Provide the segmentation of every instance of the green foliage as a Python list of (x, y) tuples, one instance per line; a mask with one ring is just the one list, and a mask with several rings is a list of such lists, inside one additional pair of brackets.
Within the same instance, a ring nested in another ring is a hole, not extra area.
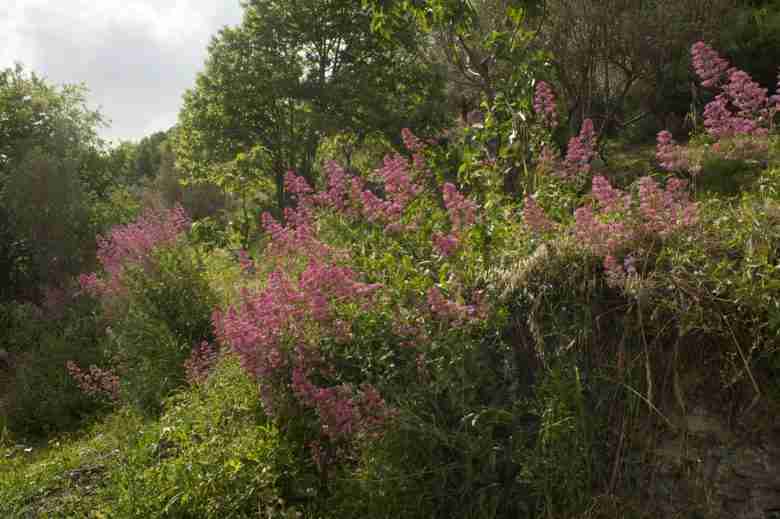
[(294, 517), (294, 508), (286, 508), (282, 498), (285, 487), (296, 483), (292, 453), (273, 426), (264, 422), (256, 394), (256, 386), (242, 371), (235, 360), (228, 358), (223, 361), (205, 384), (173, 397), (166, 405), (166, 412), (153, 427), (131, 439), (124, 462), (112, 471), (107, 482), (106, 499), (101, 508), (106, 515), (120, 517), (252, 517), (261, 514), (276, 517)]
[(235, 518), (264, 516), (275, 517), (300, 517), (295, 508), (284, 501), (291, 488), (300, 484), (294, 455), (277, 430), (266, 422), (259, 408), (256, 385), (243, 373), (234, 358), (221, 361), (206, 383), (176, 395), (166, 403), (166, 411), (158, 421), (149, 421), (130, 408), (120, 409), (97, 424), (80, 437), (61, 437), (42, 447), (25, 447), (0, 442), (0, 513), (5, 517), (171, 517)]
[(702, 164), (702, 171), (695, 179), (697, 189), (711, 195), (726, 196), (734, 196), (739, 194), (757, 178), (758, 168), (744, 160), (726, 158), (713, 155), (705, 158)]
[(148, 136), (144, 137), (138, 142), (122, 141), (107, 150), (105, 159), (107, 168), (114, 179), (126, 185), (137, 185), (152, 180), (157, 177), (163, 160), (163, 146), (169, 136), (169, 132), (156, 132)]
[(95, 512), (98, 493), (106, 481), (105, 473), (122, 461), (122, 455), (128, 447), (128, 440), (133, 438), (148, 426), (139, 415), (128, 410), (123, 410), (108, 416), (103, 420), (86, 429), (78, 436), (61, 436), (51, 439), (47, 444), (27, 445), (17, 442), (0, 442), (0, 515), (11, 518), (40, 517), (87, 517)]
[(100, 115), (85, 108), (85, 88), (77, 86), (55, 87), (33, 74), (25, 74), (21, 67), (0, 71), (0, 205), (0, 300), (21, 297), (36, 300), (39, 286), (63, 286), (68, 278), (89, 264), (95, 231), (91, 202), (106, 196), (113, 182), (95, 130), (101, 123)]
[(176, 388), (181, 386), (185, 381), (184, 362), (195, 345), (212, 340), (211, 313), (216, 304), (216, 299), (206, 280), (201, 252), (182, 244), (171, 247), (163, 247), (154, 252), (152, 266), (128, 268), (123, 275), (126, 291), (107, 310), (112, 319), (107, 350), (119, 370), (123, 396), (147, 410), (157, 410), (163, 398)]
[(8, 428), (13, 432), (22, 436), (42, 436), (76, 428), (91, 414), (102, 407), (102, 403), (82, 393), (66, 369), (66, 362), (73, 361), (83, 366), (105, 365), (106, 360), (99, 346), (102, 340), (103, 328), (96, 316), (94, 304), (86, 298), (80, 298), (70, 303), (63, 316), (56, 319), (42, 315), (42, 310), (19, 307), (11, 309), (18, 319), (7, 332), (13, 366), (7, 388), (3, 410)]
[(163, 144), (168, 138), (169, 132), (164, 132), (160, 131), (152, 134), (141, 139), (137, 146), (134, 163), (135, 174), (137, 178), (141, 179), (145, 178), (150, 179), (157, 176), (162, 164), (164, 151)]
[(92, 228), (101, 229), (106, 229), (118, 225), (124, 225), (136, 219), (141, 214), (142, 208), (141, 202), (135, 189), (129, 186), (120, 185), (112, 189), (105, 197), (95, 201), (91, 204)]
[[(251, 188), (249, 196), (254, 197), (270, 185), (275, 188), (274, 202), (279, 209), (287, 203), (283, 182), (283, 174), (290, 168), (311, 179), (321, 137), (355, 127), (360, 139), (378, 130), (397, 144), (401, 128), (407, 126), (438, 129), (443, 122), (439, 100), (441, 85), (435, 73), (414, 58), (415, 33), (407, 31), (402, 41), (387, 41), (371, 32), (369, 14), (359, 10), (350, 1), (286, 3), (252, 2), (246, 3), (243, 23), (239, 27), (223, 29), (211, 43), (205, 72), (198, 77), (196, 87), (186, 94), (175, 142), (177, 161), (197, 181), (208, 180), (233, 191)], [(250, 159), (246, 167), (233, 163), (241, 153)], [(227, 185), (224, 177), (233, 175), (242, 179), (238, 185)], [(268, 157), (256, 161), (259, 149)]]
[[(780, 237), (777, 230), (780, 219), (780, 208), (775, 200), (748, 193), (732, 203), (712, 199), (704, 205), (705, 221), (702, 233), (698, 240), (679, 243), (669, 249), (662, 259), (668, 263), (669, 274), (678, 286), (687, 288), (673, 298), (666, 294), (653, 300), (678, 316), (684, 333), (719, 337), (722, 349), (715, 353), (719, 356), (725, 380), (740, 380), (747, 383), (753, 373), (745, 372), (746, 364), (767, 374), (763, 382), (770, 381), (776, 376), (780, 331), (780, 308), (774, 294), (780, 287), (777, 268)], [(759, 380), (751, 380), (755, 390), (761, 391)]]
[[(551, 76), (564, 86), (571, 122), (601, 112), (605, 130), (619, 127), (633, 110), (662, 116), (677, 110), (687, 65), (678, 40), (714, 29), (690, 16), (690, 3), (613, 4), (548, 2), (543, 20), (534, 1), (364, 0), (363, 10), (347, 0), (284, 3), (248, 0), (242, 25), (222, 30), (210, 46), (206, 69), (185, 99), (178, 129), (103, 151), (93, 132), (100, 118), (83, 107), (83, 91), (76, 87), (55, 88), (19, 69), (0, 72), (0, 346), (3, 350), (0, 432), (0, 514), (4, 517), (382, 517), (441, 518), (568, 517), (622, 514), (612, 494), (638, 494), (636, 470), (653, 451), (641, 451), (640, 429), (661, 434), (691, 409), (689, 399), (729, 400), (736, 410), (780, 399), (780, 176), (777, 141), (718, 143), (719, 151), (704, 137), (691, 140), (699, 218), (679, 232), (661, 233), (630, 220), (645, 211), (638, 204), (593, 216), (631, 229), (613, 271), (573, 229), (574, 211), (614, 193), (606, 188), (584, 197), (588, 179), (570, 183), (538, 167), (540, 148), (567, 137), (539, 127), (532, 111), (534, 81)], [(163, 247), (121, 272), (121, 286), (99, 302), (79, 296), (56, 318), (49, 309), (6, 299), (40, 300), (39, 283), (61, 284), (92, 261), (93, 232), (134, 218), (140, 181), (161, 206), (181, 202), (197, 220), (187, 240)], [(247, 343), (271, 329), (261, 347), (283, 359), (270, 369), (236, 347), (241, 359), (224, 352), (205, 381), (186, 383), (184, 363), (196, 344), (215, 341), (211, 311), (234, 305), (225, 315), (239, 315), (251, 289), (270, 288), (256, 303), (275, 309), (234, 335)], [(311, 224), (256, 235), (258, 208), (294, 206), (281, 176), (292, 167), (317, 186), (316, 171), (330, 158), (340, 159), (359, 182), (341, 184), (295, 216)], [(107, 415), (83, 437), (52, 437), (47, 448), (22, 446), (22, 439), (73, 430), (106, 405), (82, 393), (65, 369), (65, 361), (116, 369), (127, 406)], [(397, 145), (403, 125), (433, 133), (444, 124), (443, 76), (464, 108), (483, 108), (465, 128), (454, 129), (405, 164), (403, 156), (374, 173), (379, 154)], [(630, 191), (638, 174), (652, 173), (653, 152), (642, 148), (593, 165)], [(516, 199), (531, 193), (558, 230), (541, 232), (523, 224)], [(755, 23), (767, 24), (747, 50), (773, 40), (771, 9), (756, 13)], [(327, 281), (349, 268), (356, 282), (333, 289)], [(636, 19), (649, 21), (652, 39), (632, 38)], [(375, 389), (377, 416), (360, 400)], [(239, 243), (255, 260), (234, 253)], [(375, 193), (357, 193), (361, 180)]]
[(39, 342), (44, 329), (40, 321), (41, 313), (40, 309), (33, 304), (27, 303), (8, 302), (0, 304), (0, 339), (0, 343), (6, 352), (12, 354), (21, 354), (29, 351), (33, 346)]
[(322, 170), (324, 165), (331, 161), (341, 164), (346, 170), (366, 175), (380, 165), (384, 156), (393, 151), (393, 142), (384, 135), (378, 131), (361, 135), (354, 131), (343, 130), (339, 133), (324, 138), (320, 144), (317, 155), (319, 169)]
[(569, 517), (585, 509), (591, 501), (596, 485), (605, 478), (604, 463), (605, 440), (596, 436), (605, 432), (605, 418), (593, 410), (587, 396), (588, 388), (578, 367), (570, 362), (562, 361), (554, 364), (540, 376), (535, 386), (534, 414), (538, 417), (538, 430), (533, 448), (520, 448), (515, 454), (524, 462), (523, 478), (532, 489), (532, 493), (538, 497), (538, 507), (542, 517)]
[(755, 81), (762, 85), (772, 85), (776, 83), (777, 77), (777, 57), (780, 52), (780, 3), (773, 0), (758, 6), (743, 6), (734, 18), (733, 22), (724, 27), (723, 50), (737, 67), (748, 72)]
[(766, 199), (776, 202), (780, 202), (780, 167), (774, 166), (762, 172), (757, 182), (757, 190), (760, 195)]
[(229, 200), (225, 192), (229, 188), (241, 191), (241, 187), (237, 185), (220, 185), (208, 182), (192, 183), (185, 184), (187, 179), (185, 173), (175, 165), (176, 158), (170, 140), (165, 140), (160, 143), (158, 148), (159, 160), (154, 180), (149, 187), (153, 194), (158, 195), (166, 207), (172, 207), (178, 203), (186, 210), (188, 215), (196, 222), (209, 217), (213, 223), (217, 223), (222, 216), (222, 212), (229, 206)]

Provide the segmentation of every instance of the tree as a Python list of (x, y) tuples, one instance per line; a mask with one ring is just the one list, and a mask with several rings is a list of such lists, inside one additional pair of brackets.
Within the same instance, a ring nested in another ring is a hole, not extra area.
[(162, 155), (163, 153), (161, 148), (168, 137), (168, 132), (163, 131), (159, 131), (143, 138), (139, 141), (134, 162), (134, 170), (138, 179), (152, 179), (157, 176), (163, 160)]
[(88, 257), (94, 231), (90, 208), (94, 201), (106, 195), (112, 183), (96, 128), (101, 122), (100, 114), (85, 108), (85, 87), (70, 85), (56, 88), (34, 74), (26, 74), (21, 66), (0, 71), (0, 301), (21, 296), (35, 297), (40, 285), (59, 285), (68, 275), (76, 273)]
[(180, 114), (175, 150), (179, 165), (195, 179), (208, 179), (223, 184), (221, 178), (228, 174), (243, 180), (244, 186), (253, 182), (260, 188), (265, 184), (261, 179), (270, 176), (275, 187), (277, 207), (284, 207), (286, 200), (282, 178), (287, 170), (293, 169), (312, 180), (317, 150), (322, 138), (348, 129), (362, 138), (377, 132), (400, 144), (400, 130), (406, 126), (425, 131), (440, 128), (445, 122), (441, 80), (436, 71), (416, 61), (414, 47), (419, 44), (417, 31), (409, 30), (401, 37), (389, 40), (371, 30), (371, 14), (349, 0), (322, 0), (286, 2), (266, 0), (253, 0), (246, 3), (243, 23), (237, 27), (223, 29), (211, 42), (205, 71), (197, 77), (195, 88), (185, 95), (184, 106)]
[(536, 58), (533, 44), (539, 29), (539, 21), (544, 10), (541, 0), (426, 0), (408, 1), (364, 0), (373, 13), (376, 29), (394, 35), (397, 27), (414, 22), (430, 35), (430, 43), (425, 50), (426, 57), (446, 67), (451, 102), (461, 108), (463, 119), (468, 110), (477, 106), (483, 98), (492, 106), (497, 94), (509, 95), (518, 82), (518, 68), (523, 68)]
[[(684, 2), (673, 0), (546, 0), (546, 14), (542, 32), (542, 46), (549, 51), (551, 64), (567, 105), (571, 127), (577, 128), (581, 120), (590, 117), (596, 119), (599, 129), (619, 128), (648, 114), (655, 115), (662, 127), (666, 127), (665, 116), (676, 109), (688, 110), (690, 101), (688, 75), (688, 53), (692, 43), (700, 39), (715, 40), (723, 29), (723, 19), (729, 19), (734, 13), (734, 0), (691, 0)], [(626, 113), (630, 96), (638, 98), (638, 113)]]

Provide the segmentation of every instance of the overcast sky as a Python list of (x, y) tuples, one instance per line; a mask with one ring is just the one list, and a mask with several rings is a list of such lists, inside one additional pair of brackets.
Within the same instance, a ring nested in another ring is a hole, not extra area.
[(107, 138), (136, 140), (155, 131), (167, 129), (175, 123), (183, 92), (194, 84), (196, 73), (202, 68), (209, 40), (222, 26), (238, 24), (242, 18), (239, 0), (0, 0), (0, 69), (18, 62), (56, 84), (85, 82), (90, 91), (89, 102), (92, 108), (99, 108), (111, 125), (100, 133)]

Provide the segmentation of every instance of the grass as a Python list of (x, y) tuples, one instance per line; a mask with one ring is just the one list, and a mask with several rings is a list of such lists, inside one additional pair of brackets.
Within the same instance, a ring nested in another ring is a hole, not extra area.
[(190, 388), (170, 399), (159, 419), (150, 419), (128, 407), (118, 409), (80, 434), (60, 437), (38, 445), (15, 444), (5, 439), (0, 452), (0, 518), (53, 517), (86, 518), (175, 517), (256, 517), (261, 512), (277, 517), (295, 517), (295, 508), (284, 505), (278, 489), (290, 482), (294, 473), (291, 453), (280, 441), (276, 429), (267, 422), (260, 411), (255, 388), (233, 359), (225, 359), (205, 385)]
[(121, 409), (77, 436), (64, 436), (39, 445), (10, 444), (6, 441), (0, 452), (0, 515), (10, 518), (21, 517), (101, 517), (92, 513), (100, 508), (95, 506), (106, 489), (105, 473), (123, 462), (122, 458), (133, 439), (148, 433), (149, 426), (154, 429), (155, 424), (147, 422), (138, 414), (129, 409)]

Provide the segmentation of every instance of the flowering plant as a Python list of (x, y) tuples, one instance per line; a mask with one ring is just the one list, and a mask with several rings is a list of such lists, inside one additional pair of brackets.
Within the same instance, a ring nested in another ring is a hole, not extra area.
[(100, 277), (97, 273), (83, 274), (78, 278), (83, 290), (95, 296), (106, 295), (119, 292), (123, 289), (122, 274), (129, 265), (139, 265), (150, 269), (152, 262), (152, 252), (158, 247), (175, 243), (183, 233), (189, 230), (191, 222), (182, 207), (178, 205), (170, 210), (147, 210), (133, 223), (113, 227), (107, 237), (97, 236), (98, 247), (97, 258), (106, 276)]
[(688, 172), (694, 177), (699, 175), (709, 155), (729, 160), (761, 160), (766, 157), (769, 146), (767, 138), (774, 128), (776, 115), (780, 110), (780, 93), (773, 96), (768, 96), (768, 89), (760, 87), (746, 72), (733, 67), (706, 43), (699, 41), (691, 47), (692, 66), (703, 87), (717, 91), (717, 95), (705, 107), (703, 113), (705, 131), (711, 142), (702, 151), (690, 146), (682, 146), (675, 143), (670, 132), (663, 130), (657, 136), (657, 159), (662, 168), (671, 172)]
[(261, 219), (266, 238), (261, 254), (265, 261), (256, 274), (262, 278), (259, 289), (245, 290), (238, 304), (214, 312), (213, 322), (217, 340), (238, 356), (244, 369), (258, 382), (265, 412), (281, 424), (302, 430), (318, 469), (325, 473), (333, 462), (346, 458), (363, 439), (378, 437), (392, 422), (397, 410), (391, 401), (432, 381), (429, 365), (438, 357), (458, 354), (434, 346), (463, 334), (484, 320), (488, 303), (468, 273), (477, 269), (459, 268), (473, 262), (484, 264), (482, 228), (485, 222), (477, 204), (450, 181), (436, 188), (425, 155), (427, 146), (406, 129), (402, 136), (411, 157), (396, 153), (386, 157), (379, 168), (366, 178), (346, 171), (335, 162), (326, 163), (323, 183), (318, 189), (290, 171), (284, 183), (295, 204), (285, 210), (284, 223), (265, 213)]
[(664, 189), (650, 176), (641, 177), (637, 182), (637, 192), (633, 194), (613, 187), (605, 177), (596, 174), (592, 180), (590, 199), (574, 210), (574, 223), (567, 228), (549, 218), (533, 197), (527, 197), (522, 217), (527, 228), (537, 234), (544, 234), (556, 229), (569, 230), (579, 246), (602, 258), (604, 269), (613, 285), (625, 280), (627, 275), (637, 274), (636, 261), (656, 244), (677, 232), (693, 225), (697, 220), (697, 204), (690, 199), (686, 182), (674, 177), (667, 179)]
[[(147, 408), (156, 408), (170, 391), (190, 378), (203, 377), (207, 365), (197, 357), (184, 366), (193, 345), (213, 340), (210, 317), (216, 299), (205, 277), (200, 249), (190, 246), (183, 240), (191, 225), (190, 219), (179, 205), (170, 210), (148, 209), (133, 223), (113, 227), (107, 237), (99, 237), (97, 257), (103, 272), (82, 275), (79, 280), (83, 291), (100, 301), (106, 329), (106, 338), (102, 346), (112, 363), (111, 382), (131, 401)], [(94, 371), (82, 372), (74, 365), (69, 371), (87, 393), (94, 393), (96, 387), (105, 393), (105, 377)]]

